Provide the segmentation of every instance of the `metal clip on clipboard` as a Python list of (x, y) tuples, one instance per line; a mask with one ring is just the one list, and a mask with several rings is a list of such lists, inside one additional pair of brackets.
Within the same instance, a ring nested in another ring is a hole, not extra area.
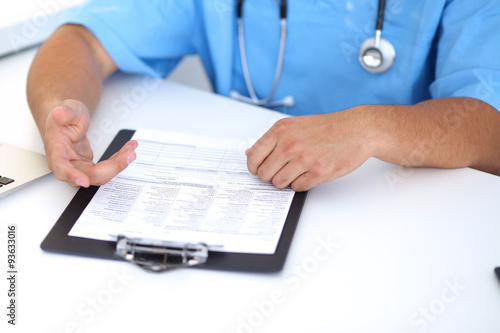
[(116, 253), (121, 257), (128, 261), (137, 265), (150, 272), (161, 272), (175, 268), (188, 267), (205, 263), (208, 257), (208, 250), (207, 245), (200, 243), (184, 243), (172, 242), (134, 238), (128, 238), (120, 234), (117, 238)]

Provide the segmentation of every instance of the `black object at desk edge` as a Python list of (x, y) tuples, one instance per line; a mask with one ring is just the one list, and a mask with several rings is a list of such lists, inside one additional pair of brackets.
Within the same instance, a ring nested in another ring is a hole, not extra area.
[[(79, 217), (98, 190), (99, 186), (92, 186), (88, 188), (80, 188), (49, 233), (41, 244), (41, 248), (46, 251), (67, 254), (108, 259), (124, 260), (115, 253), (116, 247), (116, 242), (98, 240), (68, 236), (69, 232)], [(282, 269), (308, 192), (296, 192), (289, 211), (274, 255), (262, 254), (232, 253), (209, 251), (207, 262), (201, 265), (192, 266), (198, 268), (204, 268), (254, 272), (277, 272)], [(100, 160), (108, 159), (124, 145), (134, 134), (135, 130), (120, 130), (105, 152)]]

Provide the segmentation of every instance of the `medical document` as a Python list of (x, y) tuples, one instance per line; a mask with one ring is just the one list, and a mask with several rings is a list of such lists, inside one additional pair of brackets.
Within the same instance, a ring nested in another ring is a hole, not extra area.
[(131, 237), (187, 243), (205, 242), (211, 251), (265, 254), (274, 254), (295, 192), (290, 188), (280, 190), (249, 173), (241, 141), (220, 139), (145, 129), (138, 129), (132, 138), (138, 141), (137, 158), (125, 170), (99, 189), (69, 233), (70, 236), (113, 241), (120, 234)]

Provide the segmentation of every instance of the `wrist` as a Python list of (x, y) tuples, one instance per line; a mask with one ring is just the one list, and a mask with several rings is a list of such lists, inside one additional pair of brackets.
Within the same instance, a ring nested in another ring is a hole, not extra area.
[(387, 105), (362, 105), (357, 107), (356, 107), (362, 118), (361, 125), (364, 131), (364, 146), (368, 157), (374, 157), (383, 160), (391, 159), (389, 157), (397, 144), (397, 129), (389, 129), (389, 122), (391, 118), (391, 106)]

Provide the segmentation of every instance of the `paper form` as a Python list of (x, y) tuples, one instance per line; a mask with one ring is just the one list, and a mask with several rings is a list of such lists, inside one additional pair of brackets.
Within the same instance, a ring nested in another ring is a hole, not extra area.
[(115, 241), (117, 235), (183, 242), (205, 242), (212, 251), (245, 253), (274, 254), (295, 192), (289, 188), (279, 190), (248, 172), (244, 150), (239, 146), (241, 142), (145, 129), (138, 129), (132, 137), (140, 143), (136, 150), (137, 159), (106, 185), (101, 186), (69, 233), (69, 236)]

